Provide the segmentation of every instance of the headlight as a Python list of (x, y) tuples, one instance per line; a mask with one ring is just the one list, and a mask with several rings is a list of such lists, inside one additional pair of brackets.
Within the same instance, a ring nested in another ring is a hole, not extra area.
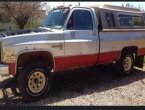
[(10, 49), (11, 50), (7, 50), (3, 52), (3, 61), (7, 63), (14, 62), (16, 58), (15, 52), (14, 51)]

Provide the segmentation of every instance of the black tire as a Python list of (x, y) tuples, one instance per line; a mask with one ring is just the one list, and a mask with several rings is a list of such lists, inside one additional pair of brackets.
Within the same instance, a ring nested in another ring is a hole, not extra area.
[[(123, 52), (119, 60), (119, 61), (116, 62), (115, 67), (115, 68), (117, 72), (118, 73), (123, 76), (126, 76), (132, 73), (134, 69), (134, 56), (132, 52)], [(130, 59), (131, 63), (128, 63), (127, 65), (126, 60), (126, 59)], [(128, 65), (130, 66), (125, 66)]]
[[(20, 74), (19, 73), (17, 82), (18, 88), (22, 97), (23, 102), (28, 102), (35, 101), (46, 96), (47, 96), (48, 93), (51, 87), (52, 80), (51, 75), (51, 73), (49, 69), (45, 63), (41, 62), (37, 61), (39, 62), (33, 62), (24, 67)], [(36, 93), (36, 90), (40, 90), (38, 91)], [(36, 89), (34, 88), (35, 86), (36, 88)], [(30, 86), (32, 85), (33, 87)], [(37, 79), (36, 77), (37, 75)], [(36, 86), (37, 84), (37, 88)], [(39, 86), (40, 84), (40, 88)], [(34, 91), (35, 89), (35, 93)], [(38, 73), (40, 74), (37, 74)], [(38, 76), (39, 75), (41, 76)]]

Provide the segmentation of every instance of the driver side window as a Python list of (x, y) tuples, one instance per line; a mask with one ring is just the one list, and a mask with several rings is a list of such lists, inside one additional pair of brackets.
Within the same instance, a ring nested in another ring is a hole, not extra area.
[(92, 17), (90, 12), (86, 10), (75, 10), (72, 14), (68, 22), (67, 27), (68, 30), (93, 30), (93, 26)]

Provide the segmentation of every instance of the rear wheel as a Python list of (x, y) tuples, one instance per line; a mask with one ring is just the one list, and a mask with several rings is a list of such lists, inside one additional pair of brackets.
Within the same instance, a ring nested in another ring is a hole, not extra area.
[(119, 61), (116, 62), (116, 67), (115, 65), (117, 72), (121, 75), (128, 75), (132, 73), (134, 68), (134, 56), (132, 52), (123, 52)]
[(27, 102), (34, 101), (46, 96), (50, 89), (51, 85), (51, 74), (49, 70), (49, 69), (44, 62), (34, 62), (30, 64), (25, 67), (24, 68), (20, 74), (19, 73), (18, 80), (18, 87), (23, 100), (23, 101)]

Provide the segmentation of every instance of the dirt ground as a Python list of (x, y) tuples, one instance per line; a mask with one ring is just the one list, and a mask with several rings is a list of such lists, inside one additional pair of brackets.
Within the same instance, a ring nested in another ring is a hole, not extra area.
[(24, 106), (28, 106), (32, 105), (37, 106), (42, 106), (65, 105), (69, 106), (70, 105), (100, 105), (145, 105), (145, 66), (143, 70), (137, 69), (135, 69), (134, 73), (126, 77), (122, 77), (120, 76), (115, 72), (114, 72), (110, 66), (95, 66), (97, 67), (93, 67), (76, 70), (60, 73), (56, 74), (58, 75), (53, 75), (54, 80), (53, 85), (48, 97), (47, 97), (36, 102), (28, 103), (24, 103), (21, 101), (21, 97), (17, 96), (14, 96), (10, 89), (7, 89), (7, 92), (8, 96), (3, 98), (3, 93), (1, 89), (0, 91), (0, 105), (5, 105)]

